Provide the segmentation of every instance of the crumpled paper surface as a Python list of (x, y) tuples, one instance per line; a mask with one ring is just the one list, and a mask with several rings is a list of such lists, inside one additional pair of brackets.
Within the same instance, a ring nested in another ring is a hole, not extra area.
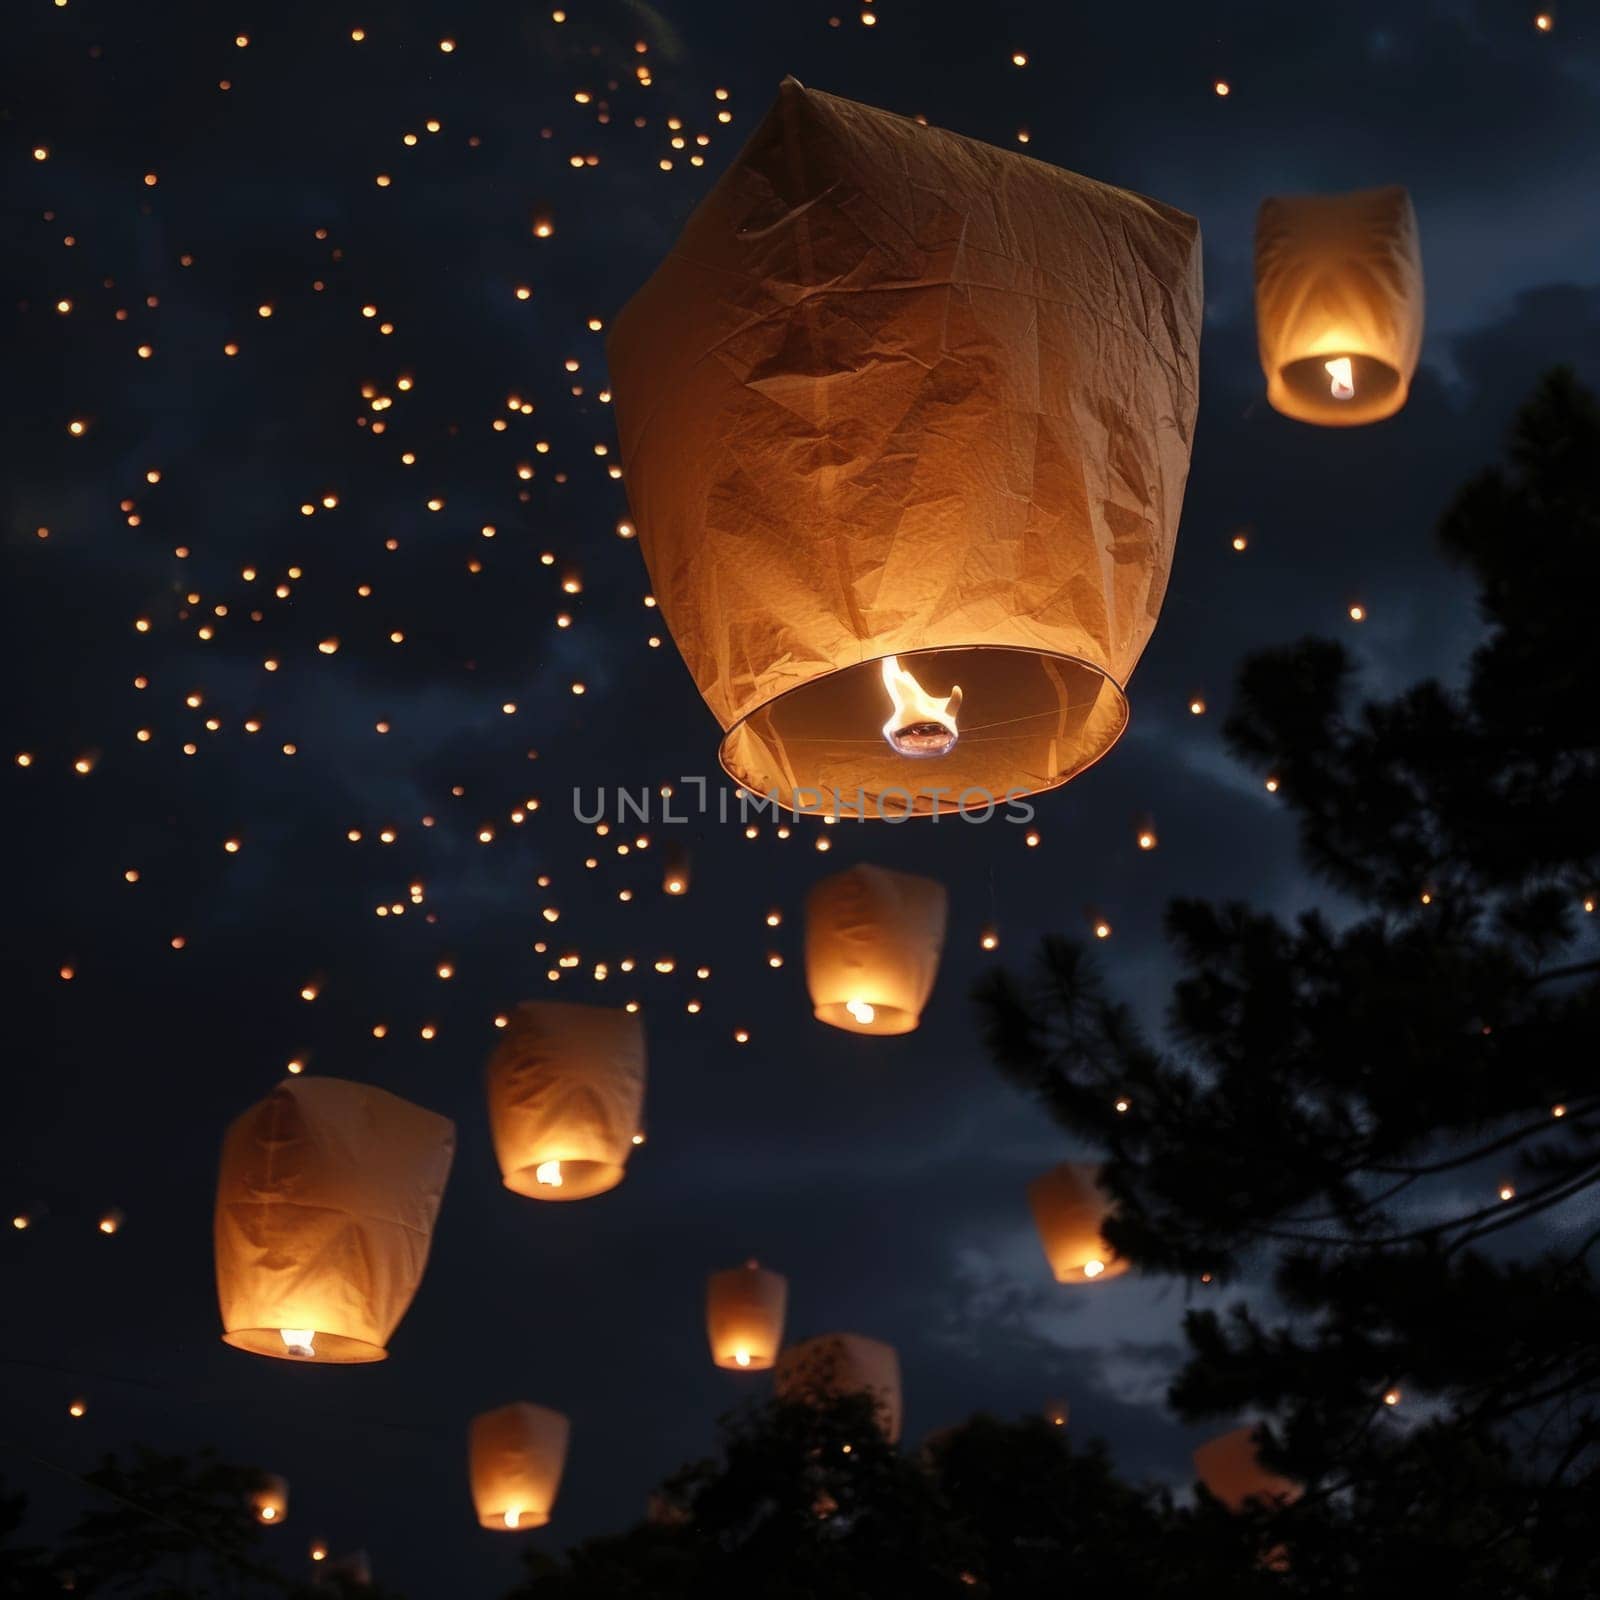
[[(814, 761), (771, 729), (741, 741), (739, 723), (786, 692), (891, 652), (996, 645), (1080, 663), (1109, 680), (1116, 714), (1077, 718), (1049, 781), (1081, 769), (1113, 743), (1127, 718), (1121, 691), (1153, 629), (1165, 590), (1189, 462), (1202, 310), (1199, 227), (1181, 212), (1125, 191), (787, 80), (765, 122), (690, 219), (673, 251), (617, 318), (608, 345), (626, 486), (656, 599), (699, 689), (729, 736), (723, 763), (754, 790), (815, 780)], [(861, 759), (869, 769), (900, 760), (866, 740)]]

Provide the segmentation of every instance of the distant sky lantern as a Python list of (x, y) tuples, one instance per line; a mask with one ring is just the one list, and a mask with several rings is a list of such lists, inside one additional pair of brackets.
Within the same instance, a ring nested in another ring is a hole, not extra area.
[(263, 1474), (248, 1496), (248, 1502), (255, 1520), (264, 1526), (277, 1526), (287, 1519), (289, 1497), (289, 1486), (285, 1478), (274, 1474)]
[(678, 897), (686, 893), (690, 887), (689, 854), (680, 846), (673, 844), (667, 846), (663, 853), (663, 875), (662, 884), (664, 892)]
[(783, 1400), (798, 1401), (864, 1392), (872, 1395), (878, 1403), (880, 1424), (889, 1443), (896, 1443), (900, 1436), (903, 1411), (900, 1364), (897, 1350), (888, 1344), (850, 1332), (820, 1336), (785, 1349), (779, 1357), (774, 1377), (776, 1394)]
[(805, 949), (807, 982), (815, 1017), (830, 1025), (858, 1033), (900, 1034), (915, 1030), (937, 974), (947, 921), (947, 895), (943, 884), (931, 879), (864, 864), (818, 881), (807, 898)]
[(545, 1200), (578, 1200), (603, 1193), (620, 1183), (642, 1119), (647, 1060), (642, 1025), (627, 1010), (557, 1002), (526, 1002), (513, 1012), (487, 1065), (487, 1093), (492, 1136), (504, 1184), (518, 1194)]
[(1129, 1270), (1127, 1261), (1117, 1256), (1101, 1235), (1101, 1226), (1112, 1206), (1097, 1183), (1098, 1167), (1092, 1163), (1064, 1163), (1041, 1176), (1028, 1186), (1028, 1197), (1044, 1252), (1057, 1282), (1076, 1284), (1106, 1281)]
[(715, 1366), (738, 1371), (757, 1371), (772, 1368), (781, 1345), (787, 1302), (787, 1278), (750, 1260), (740, 1267), (714, 1272), (708, 1278), (706, 1309), (708, 1337)]
[(301, 1077), (286, 1081), (230, 1125), (224, 1140), (214, 1222), (216, 1273), (225, 1342), (258, 1355), (340, 1364), (380, 1361), (421, 1280), (455, 1146), (454, 1123), (378, 1088), (333, 1078)]
[(1396, 413), (1405, 403), (1419, 355), (1423, 328), (1424, 286), (1417, 222), (1407, 190), (1393, 186), (1349, 193), (1268, 198), (1258, 214), (1255, 245), (1257, 332), (1270, 403), (1281, 413), (1308, 423), (1336, 426), (1375, 422)]
[(1206, 1441), (1193, 1452), (1193, 1464), (1196, 1477), (1214, 1497), (1231, 1511), (1243, 1511), (1252, 1501), (1268, 1506), (1293, 1502), (1302, 1492), (1297, 1484), (1267, 1470), (1258, 1459), (1254, 1425), (1245, 1425)]
[(724, 735), (719, 759), (736, 782), (790, 804), (836, 793), (867, 814), (933, 813), (1060, 785), (1107, 752), (1128, 721), (1124, 686), (1155, 625), (1167, 578), (1189, 459), (1201, 311), (1199, 235), (1194, 220), (1158, 203), (787, 80), (769, 117), (691, 219), (668, 258), (613, 324), (608, 347), (631, 513), (662, 613)]
[(548, 1523), (563, 1474), (570, 1432), (569, 1418), (548, 1408), (518, 1401), (474, 1417), (469, 1435), (469, 1469), (472, 1495), (480, 1526), (504, 1533), (540, 1528)]

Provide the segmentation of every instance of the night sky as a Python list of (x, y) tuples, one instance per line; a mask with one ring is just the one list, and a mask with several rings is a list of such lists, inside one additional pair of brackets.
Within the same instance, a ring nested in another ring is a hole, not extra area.
[[(712, 1446), (714, 1417), (766, 1382), (713, 1370), (702, 1327), (704, 1274), (752, 1256), (790, 1276), (789, 1337), (852, 1329), (899, 1346), (910, 1441), (981, 1408), (1012, 1416), (1069, 1396), (1075, 1435), (1104, 1434), (1124, 1471), (1183, 1482), (1195, 1440), (1161, 1404), (1195, 1285), (1131, 1277), (1078, 1291), (1052, 1283), (1025, 1204), (1026, 1181), (1076, 1150), (986, 1062), (968, 989), (992, 961), (1025, 962), (1041, 934), (1112, 925), (1101, 951), (1114, 986), (1157, 1024), (1172, 974), (1159, 923), (1170, 896), (1239, 897), (1284, 913), (1329, 899), (1297, 862), (1292, 825), (1220, 741), (1234, 668), (1246, 651), (1324, 631), (1356, 652), (1373, 694), (1459, 669), (1478, 632), (1470, 591), (1437, 557), (1431, 531), (1455, 488), (1493, 457), (1516, 402), (1558, 360), (1600, 382), (1600, 32), (1591, 9), (1453, 0), (1065, 5), (888, 1), (867, 16), (836, 1), (572, 0), (559, 23), (548, 5), (18, 3), (9, 8), (0, 107), (5, 182), (3, 462), (7, 994), (0, 1206), (37, 1221), (0, 1239), (0, 1473), (28, 1488), (46, 1528), (79, 1503), (69, 1472), (126, 1443), (218, 1450), (288, 1477), (294, 1499), (271, 1548), (298, 1563), (312, 1537), (371, 1551), (378, 1577), (420, 1596), (504, 1591), (528, 1539), (550, 1546), (634, 1521), (661, 1475)], [(717, 731), (653, 610), (616, 465), (603, 333), (791, 74), (813, 85), (1027, 153), (1196, 214), (1206, 238), (1201, 408), (1177, 557), (1162, 621), (1131, 686), (1132, 728), (1101, 766), (1037, 802), (1038, 848), (1004, 820), (741, 827), (711, 818), (596, 834), (573, 816), (573, 789), (717, 782)], [(460, 1144), (423, 1286), (381, 1365), (342, 1369), (274, 1363), (221, 1344), (209, 1245), (217, 1150), (224, 1125), (282, 1078), (288, 1062), (386, 1087), (457, 1120)], [(1312, 429), (1266, 407), (1251, 314), (1251, 227), (1264, 195), (1398, 183), (1414, 195), (1429, 289), (1424, 359), (1405, 411), (1368, 429)], [(617, 1191), (576, 1205), (539, 1205), (500, 1187), (481, 1090), (496, 1017), (525, 997), (641, 1004), (651, 1057), (646, 1142)], [(920, 1032), (859, 1038), (814, 1023), (804, 994), (801, 901), (817, 876), (863, 860), (940, 877), (952, 896), (945, 960)], [(519, 1539), (478, 1530), (465, 1483), (465, 1428), (472, 1413), (517, 1398), (566, 1411), (574, 1439), (552, 1526)], [(693, 852), (691, 893), (660, 892), (665, 844)]]

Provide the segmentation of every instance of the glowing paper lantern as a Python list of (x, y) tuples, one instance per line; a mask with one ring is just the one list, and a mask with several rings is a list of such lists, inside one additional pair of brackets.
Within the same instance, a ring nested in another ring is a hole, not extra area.
[(879, 1423), (890, 1444), (899, 1441), (903, 1410), (899, 1356), (893, 1346), (854, 1333), (821, 1335), (783, 1350), (773, 1376), (778, 1397), (790, 1401), (808, 1401), (855, 1393), (870, 1393), (878, 1403)]
[(902, 1034), (916, 1029), (936, 976), (945, 933), (948, 900), (944, 886), (935, 880), (863, 864), (819, 881), (808, 894), (805, 949), (807, 982), (816, 1018), (845, 1030), (873, 1034)]
[(1057, 1282), (1077, 1284), (1104, 1281), (1128, 1271), (1128, 1264), (1105, 1242), (1100, 1229), (1112, 1206), (1097, 1184), (1098, 1167), (1092, 1163), (1064, 1163), (1041, 1176), (1028, 1185), (1028, 1197), (1044, 1252)]
[(502, 1532), (543, 1527), (549, 1520), (564, 1468), (570, 1429), (568, 1417), (549, 1409), (519, 1401), (476, 1416), (471, 1423), (469, 1452), (472, 1495), (480, 1525)]
[(577, 1200), (607, 1191), (620, 1182), (641, 1120), (646, 1068), (643, 1030), (637, 1018), (623, 1010), (552, 1002), (527, 1002), (516, 1008), (488, 1065), (487, 1086), (492, 1137), (505, 1186), (519, 1194), (546, 1200)]
[(807, 89), (788, 79), (766, 121), (691, 218), (670, 255), (615, 321), (608, 348), (628, 496), (657, 601), (697, 685), (725, 731), (719, 759), (740, 784), (802, 807), (831, 806), (878, 815), (961, 810), (1061, 784), (1108, 751), (1128, 721), (1124, 686), (1154, 626), (1165, 588), (1190, 457), (1201, 308), (1199, 234), (1194, 220), (1161, 204), (914, 121)]
[(1269, 1471), (1261, 1465), (1257, 1452), (1254, 1425), (1247, 1425), (1232, 1430), (1202, 1444), (1192, 1453), (1195, 1475), (1211, 1494), (1231, 1511), (1241, 1511), (1253, 1500), (1268, 1505), (1290, 1503), (1299, 1497), (1302, 1488), (1292, 1481)]
[(289, 1500), (289, 1486), (286, 1478), (273, 1474), (263, 1474), (249, 1496), (248, 1501), (255, 1519), (264, 1526), (276, 1526), (286, 1520)]
[(676, 896), (687, 893), (690, 885), (690, 865), (687, 851), (677, 845), (670, 845), (664, 850), (662, 887), (665, 893)]
[(329, 1078), (287, 1079), (231, 1125), (224, 1140), (214, 1220), (217, 1285), (226, 1343), (259, 1354), (326, 1363), (360, 1363), (385, 1359), (387, 1344), (420, 1283), (455, 1146), (453, 1122), (375, 1087)]
[(1402, 408), (1418, 361), (1423, 328), (1424, 290), (1417, 222), (1407, 190), (1396, 186), (1341, 194), (1268, 198), (1259, 209), (1256, 233), (1256, 305), (1259, 348), (1271, 405), (1281, 413), (1305, 422), (1336, 426), (1375, 422)]
[(787, 1301), (787, 1280), (783, 1275), (763, 1268), (752, 1260), (739, 1267), (710, 1274), (707, 1289), (707, 1327), (714, 1365), (723, 1368), (752, 1371), (772, 1368), (781, 1344)]

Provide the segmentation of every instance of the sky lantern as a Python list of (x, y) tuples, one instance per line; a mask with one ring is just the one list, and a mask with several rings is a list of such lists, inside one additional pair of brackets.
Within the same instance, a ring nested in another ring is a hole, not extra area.
[(870, 816), (959, 810), (1061, 784), (1106, 753), (1128, 722), (1125, 684), (1154, 627), (1165, 589), (1190, 458), (1201, 308), (1199, 231), (1194, 219), (1159, 203), (915, 121), (805, 88), (790, 78), (761, 128), (690, 219), (674, 249), (613, 324), (608, 351), (631, 514), (663, 616), (724, 734), (719, 759), (735, 781), (790, 805), (837, 804)]
[(341, 1364), (380, 1361), (421, 1280), (456, 1143), (452, 1121), (375, 1087), (327, 1077), (299, 1077), (282, 1082), (269, 1096), (235, 1120), (224, 1137), (214, 1220), (216, 1275), (225, 1342), (253, 1353), (302, 1361)]
[(864, 1392), (872, 1394), (878, 1402), (880, 1424), (891, 1445), (900, 1439), (903, 1409), (899, 1352), (892, 1345), (850, 1332), (818, 1336), (785, 1349), (778, 1359), (773, 1381), (779, 1398), (792, 1401)]
[(670, 844), (663, 849), (663, 868), (662, 887), (666, 894), (677, 896), (687, 893), (690, 885), (690, 866), (688, 852), (680, 845)]
[(262, 1474), (249, 1495), (248, 1502), (255, 1520), (263, 1526), (275, 1526), (285, 1521), (287, 1517), (289, 1498), (289, 1486), (286, 1479), (276, 1474)]
[(915, 1030), (933, 985), (944, 941), (948, 896), (941, 882), (864, 863), (816, 882), (806, 900), (806, 977), (816, 1018), (833, 1026), (863, 1034), (900, 1034)]
[(1123, 1274), (1130, 1266), (1104, 1240), (1100, 1227), (1111, 1210), (1111, 1202), (1098, 1185), (1098, 1167), (1092, 1163), (1062, 1163), (1028, 1185), (1028, 1197), (1044, 1252), (1057, 1282), (1076, 1284), (1103, 1281)]
[(1267, 1506), (1290, 1503), (1299, 1497), (1301, 1490), (1299, 1485), (1266, 1469), (1258, 1459), (1255, 1425), (1245, 1425), (1208, 1440), (1195, 1450), (1192, 1458), (1196, 1477), (1214, 1497), (1230, 1510), (1241, 1511), (1253, 1500)]
[(742, 1266), (712, 1273), (708, 1278), (706, 1311), (708, 1336), (715, 1366), (748, 1372), (772, 1368), (782, 1342), (788, 1291), (787, 1278), (750, 1260)]
[(642, 1024), (624, 1009), (555, 1002), (526, 1002), (513, 1012), (488, 1065), (487, 1084), (491, 1131), (505, 1186), (519, 1194), (543, 1200), (578, 1200), (602, 1193), (619, 1184), (641, 1126), (647, 1060)]
[(1423, 329), (1424, 287), (1417, 223), (1409, 193), (1400, 186), (1336, 194), (1267, 198), (1258, 214), (1255, 246), (1257, 323), (1260, 359), (1267, 378), (1269, 403), (1279, 412), (1301, 421), (1328, 426), (1355, 425), (1379, 421), (1402, 409), (1419, 356)]
[(470, 1426), (469, 1465), (472, 1496), (481, 1527), (501, 1531), (519, 1531), (547, 1525), (564, 1470), (570, 1430), (569, 1418), (559, 1412), (525, 1402), (515, 1402), (475, 1416)]

